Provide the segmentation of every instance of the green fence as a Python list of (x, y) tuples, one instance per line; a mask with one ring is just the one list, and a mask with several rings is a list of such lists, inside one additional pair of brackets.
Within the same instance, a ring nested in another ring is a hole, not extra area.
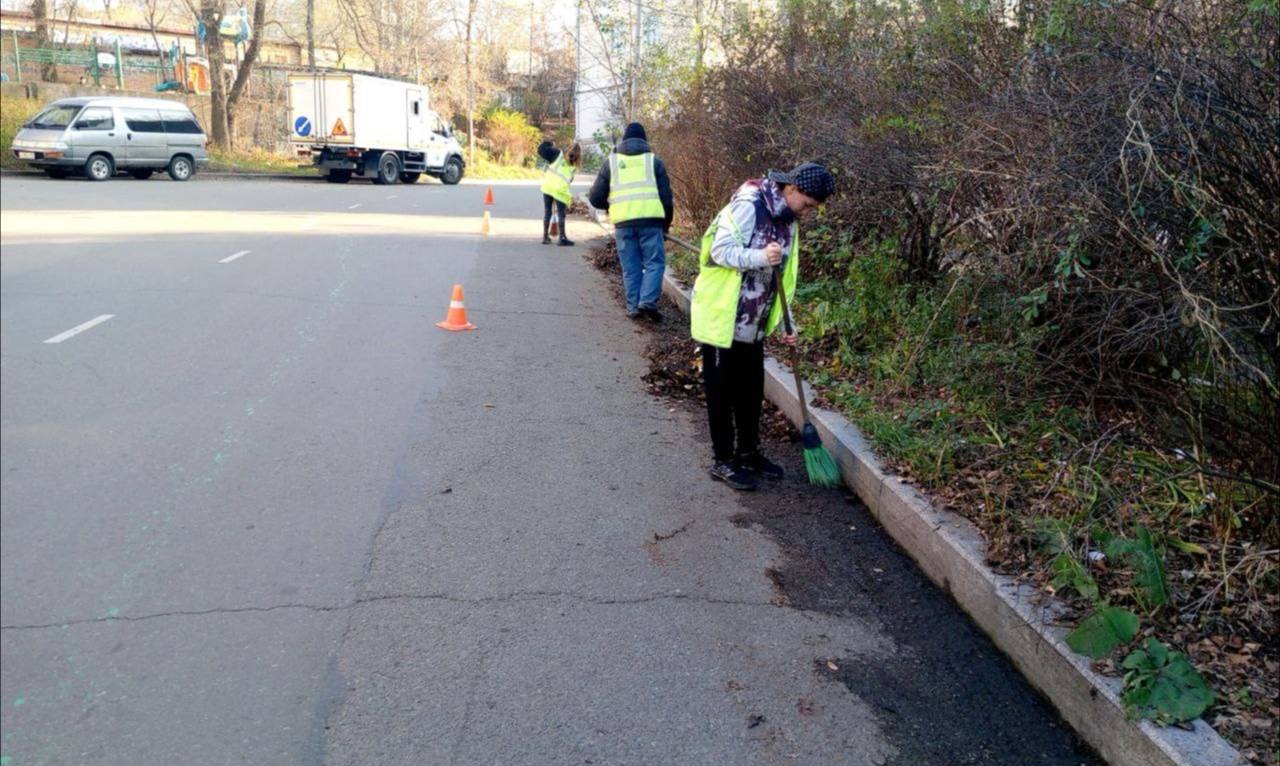
[[(124, 55), (118, 41), (112, 46), (91, 45), (74, 47), (46, 48), (20, 47), (18, 33), (4, 38), (3, 54), (0, 58), (0, 69), (10, 81), (41, 80), (49, 67), (69, 67), (83, 70), (84, 76), (92, 79), (92, 85), (99, 86), (113, 82), (116, 88), (124, 88), (126, 73), (153, 72), (157, 82), (173, 79), (173, 62), (157, 56)], [(102, 64), (99, 53), (110, 53), (110, 63)]]

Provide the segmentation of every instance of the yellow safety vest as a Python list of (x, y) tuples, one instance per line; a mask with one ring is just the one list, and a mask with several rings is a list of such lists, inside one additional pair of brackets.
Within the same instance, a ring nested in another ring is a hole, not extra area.
[[(709, 226), (702, 238), (699, 260), (700, 270), (693, 287), (690, 310), (690, 327), (693, 340), (722, 348), (729, 348), (733, 344), (743, 273), (737, 269), (718, 265), (709, 258), (720, 216), (725, 214), (733, 228), (733, 236), (739, 246), (745, 246), (745, 240), (727, 206)], [(799, 247), (798, 226), (793, 221), (791, 231), (791, 247), (781, 275), (781, 287), (786, 293), (788, 305), (792, 305), (798, 275)], [(765, 326), (765, 336), (771, 335), (781, 321), (781, 302), (776, 293)]]
[(542, 193), (550, 196), (567, 205), (572, 204), (572, 198), (570, 187), (576, 168), (565, 161), (565, 155), (562, 151), (553, 163), (549, 165), (543, 177), (541, 188)]
[(609, 213), (610, 221), (615, 225), (631, 220), (652, 218), (665, 219), (665, 209), (660, 198), (655, 173), (655, 156), (652, 152), (635, 155), (621, 155), (615, 151), (609, 158), (610, 168)]

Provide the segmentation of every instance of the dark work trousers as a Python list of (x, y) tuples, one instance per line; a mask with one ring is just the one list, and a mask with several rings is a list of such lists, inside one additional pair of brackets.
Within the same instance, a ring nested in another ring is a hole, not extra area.
[(703, 378), (715, 462), (726, 462), (732, 460), (736, 454), (745, 454), (757, 450), (759, 443), (759, 427), (764, 387), (763, 342), (746, 343), (735, 341), (729, 349), (702, 344)]
[(553, 202), (556, 208), (560, 232), (559, 236), (562, 240), (567, 238), (567, 232), (565, 231), (566, 219), (566, 204), (546, 194), (543, 194), (544, 206), (543, 234), (545, 239), (548, 235), (552, 214)]

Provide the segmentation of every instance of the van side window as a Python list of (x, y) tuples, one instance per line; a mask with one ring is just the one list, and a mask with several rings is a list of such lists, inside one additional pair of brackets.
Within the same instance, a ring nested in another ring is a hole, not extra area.
[(108, 107), (87, 107), (80, 115), (75, 123), (75, 130), (110, 130), (114, 128), (114, 122), (112, 110)]
[(159, 112), (155, 110), (131, 108), (122, 108), (124, 118), (130, 130), (147, 133), (163, 133), (164, 129)]
[(201, 134), (203, 131), (195, 119), (194, 115), (189, 112), (176, 111), (162, 111), (161, 116), (166, 133), (189, 134)]

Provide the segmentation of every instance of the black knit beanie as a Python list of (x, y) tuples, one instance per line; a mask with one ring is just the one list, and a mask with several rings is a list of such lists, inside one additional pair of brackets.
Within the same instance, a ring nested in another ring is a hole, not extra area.
[(647, 140), (647, 136), (644, 128), (639, 122), (632, 122), (626, 126), (623, 135), (623, 140), (636, 139)]
[(829, 171), (821, 164), (814, 162), (807, 162), (798, 166), (789, 172), (775, 171), (769, 171), (768, 177), (776, 183), (794, 185), (802, 192), (819, 202), (825, 201), (835, 190), (835, 180)]

